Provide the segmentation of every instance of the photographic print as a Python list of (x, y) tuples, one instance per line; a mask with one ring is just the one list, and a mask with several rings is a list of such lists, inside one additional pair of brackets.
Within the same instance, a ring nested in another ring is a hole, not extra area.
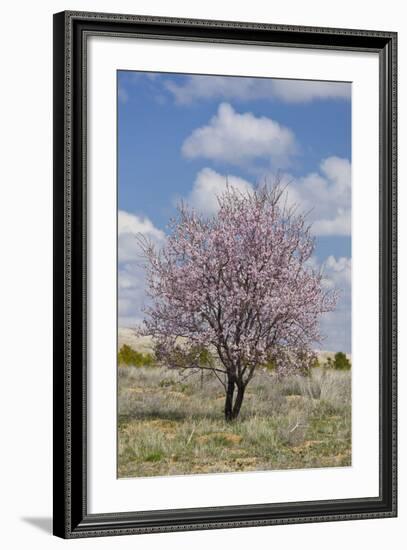
[(118, 477), (135, 477), (351, 466), (351, 83), (228, 76), (117, 71), (118, 146)]
[(71, 538), (393, 517), (397, 516), (397, 34), (393, 32), (82, 12), (54, 14), (54, 225), (53, 532), (58, 537)]

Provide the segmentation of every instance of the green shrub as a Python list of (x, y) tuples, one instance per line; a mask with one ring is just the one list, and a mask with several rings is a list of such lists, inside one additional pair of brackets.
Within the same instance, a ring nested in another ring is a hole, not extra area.
[(148, 353), (144, 354), (140, 352), (134, 350), (125, 343), (121, 348), (118, 354), (118, 360), (119, 364), (125, 364), (129, 366), (134, 366), (138, 367), (145, 366), (154, 366), (154, 358), (152, 354)]
[(351, 364), (345, 353), (341, 352), (337, 352), (334, 357), (334, 360), (333, 365), (336, 370), (348, 370), (351, 368)]
[(276, 369), (276, 364), (274, 360), (272, 359), (268, 359), (270, 360), (263, 365), (266, 370), (270, 372), (274, 372)]
[(197, 349), (198, 353), (198, 358), (199, 362), (202, 366), (211, 365), (213, 364), (213, 360), (214, 360), (212, 355), (208, 349), (204, 347), (200, 347)]
[(163, 457), (164, 456), (163, 453), (159, 452), (152, 452), (145, 457), (145, 461), (148, 462), (155, 462), (160, 461)]
[(320, 368), (321, 365), (319, 360), (316, 356), (312, 364), (312, 368)]

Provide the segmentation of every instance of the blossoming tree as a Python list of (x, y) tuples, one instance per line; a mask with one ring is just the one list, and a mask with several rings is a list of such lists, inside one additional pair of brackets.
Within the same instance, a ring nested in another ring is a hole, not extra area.
[(337, 293), (325, 291), (322, 282), (322, 273), (312, 269), (309, 261), (314, 249), (314, 241), (304, 215), (285, 205), (283, 189), (279, 184), (270, 189), (265, 186), (251, 193), (241, 193), (229, 187), (218, 199), (219, 206), (218, 213), (206, 218), (184, 204), (179, 206), (179, 217), (171, 222), (171, 232), (164, 246), (158, 250), (148, 241), (143, 242), (151, 304), (146, 310), (144, 332), (152, 336), (157, 358), (171, 368), (211, 370), (225, 389), (225, 420), (234, 420), (239, 414), (247, 386), (259, 367), (272, 363), (280, 374), (309, 367), (315, 359), (313, 345), (320, 340), (319, 327), (320, 314), (334, 309)]

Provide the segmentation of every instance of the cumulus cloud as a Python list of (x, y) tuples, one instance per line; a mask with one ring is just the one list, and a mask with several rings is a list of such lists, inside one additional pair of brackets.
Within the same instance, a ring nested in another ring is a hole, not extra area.
[(340, 257), (337, 259), (331, 255), (326, 260), (324, 263), (324, 271), (328, 276), (328, 284), (344, 286), (350, 286), (351, 282), (351, 259), (347, 257)]
[(351, 258), (345, 257), (336, 258), (330, 255), (323, 264), (324, 284), (327, 289), (331, 289), (335, 288), (339, 290), (339, 298), (335, 310), (331, 312), (323, 314), (321, 321), (321, 332), (325, 337), (323, 342), (321, 348), (328, 351), (343, 351), (349, 353), (351, 352)]
[(277, 100), (289, 103), (303, 103), (318, 100), (334, 99), (339, 100), (349, 100), (351, 96), (351, 84), (344, 82), (334, 82), (279, 79), (223, 76), (190, 75), (180, 84), (168, 79), (165, 83), (165, 87), (172, 95), (176, 103), (183, 105), (192, 103), (197, 100), (214, 100), (218, 99), (243, 101), (252, 100)]
[(135, 215), (121, 210), (118, 214), (118, 308), (119, 326), (134, 326), (141, 322), (142, 316), (142, 309), (146, 302), (146, 289), (145, 274), (140, 247), (137, 239), (141, 236), (146, 237), (159, 246), (164, 240), (165, 236), (164, 232), (154, 226), (154, 225), (148, 218)]
[(313, 234), (321, 236), (339, 235), (346, 236), (351, 234), (351, 164), (348, 159), (333, 156), (323, 160), (320, 164), (319, 172), (313, 172), (301, 178), (294, 178), (288, 175), (284, 178), (291, 183), (287, 191), (290, 202), (298, 204), (302, 209), (310, 212), (309, 217), (313, 224)]
[[(295, 178), (287, 174), (282, 174), (281, 178), (283, 183), (289, 183), (286, 189), (286, 196), (287, 204), (297, 205), (301, 211), (307, 211), (313, 234), (317, 236), (350, 236), (351, 232), (351, 165), (347, 159), (336, 157), (330, 157), (321, 161), (319, 172), (313, 172), (301, 178)], [(220, 173), (207, 167), (198, 172), (191, 191), (184, 199), (189, 204), (197, 210), (206, 215), (215, 214), (218, 208), (218, 196), (223, 193), (228, 185), (244, 192), (251, 192), (256, 187), (254, 183), (239, 177)], [(269, 183), (273, 181), (272, 175)]]
[(151, 221), (147, 218), (134, 215), (121, 210), (118, 213), (118, 253), (119, 263), (122, 262), (135, 261), (140, 252), (139, 245), (137, 241), (138, 236), (143, 235), (157, 242), (164, 238), (164, 232), (155, 227)]
[(295, 137), (292, 131), (272, 119), (265, 117), (257, 117), (249, 112), (241, 114), (236, 112), (229, 103), (221, 103), (217, 113), (206, 126), (195, 129), (182, 145), (182, 153), (187, 158), (205, 158), (210, 160), (238, 165), (257, 158), (262, 158), (283, 161), (296, 151)]
[(118, 234), (119, 240), (125, 236), (130, 236), (134, 237), (140, 235), (144, 235), (153, 239), (154, 240), (161, 240), (164, 236), (164, 232), (154, 226), (154, 225), (148, 218), (135, 215), (119, 209), (118, 216)]
[(301, 103), (310, 102), (316, 100), (339, 99), (351, 99), (351, 83), (339, 82), (315, 81), (274, 79), (272, 83), (274, 97), (288, 103)]
[(239, 177), (222, 175), (210, 168), (204, 168), (198, 174), (196, 178), (191, 191), (186, 198), (186, 202), (196, 210), (206, 215), (213, 215), (218, 209), (218, 201), (217, 197), (225, 191), (228, 186), (243, 192), (249, 192), (253, 190), (251, 183)]

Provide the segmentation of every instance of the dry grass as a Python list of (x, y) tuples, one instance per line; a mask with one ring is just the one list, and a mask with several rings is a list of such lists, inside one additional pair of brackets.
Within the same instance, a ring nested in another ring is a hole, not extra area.
[(226, 423), (223, 418), (224, 393), (222, 387), (212, 373), (199, 374), (183, 379), (177, 372), (157, 367), (119, 367), (119, 447), (118, 474), (123, 477), (260, 470), (295, 468), (346, 466), (351, 465), (351, 373), (321, 369), (314, 369), (311, 377), (293, 376), (279, 380), (275, 375), (260, 371), (248, 387), (239, 419), (233, 423)]

